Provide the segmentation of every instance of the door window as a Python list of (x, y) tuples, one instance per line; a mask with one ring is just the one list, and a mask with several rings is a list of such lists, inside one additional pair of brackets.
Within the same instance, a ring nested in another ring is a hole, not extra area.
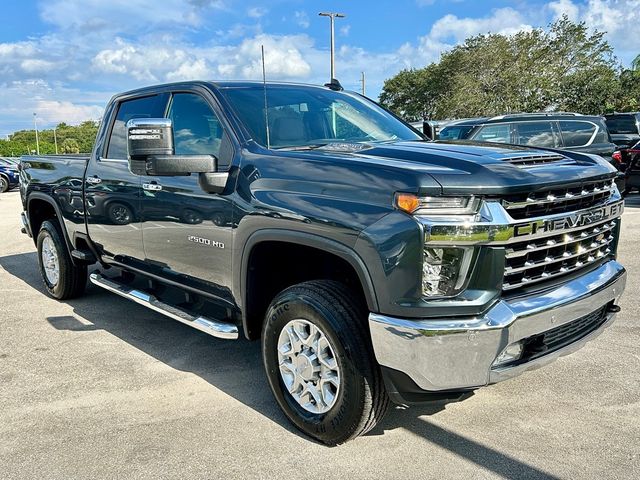
[(516, 124), (517, 139), (516, 143), (520, 145), (546, 147), (557, 147), (558, 143), (551, 122), (525, 122)]
[(634, 115), (630, 114), (622, 115), (612, 115), (606, 117), (606, 123), (610, 133), (615, 134), (638, 134), (638, 127), (636, 123), (636, 119)]
[(214, 155), (219, 158), (223, 134), (223, 129), (219, 120), (207, 102), (199, 95), (188, 93), (178, 93), (173, 95), (169, 116), (173, 122), (175, 155)]
[(154, 95), (125, 101), (120, 103), (110, 137), (106, 157), (112, 159), (128, 159), (126, 128), (126, 124), (130, 119), (137, 118), (159, 118), (164, 117), (167, 95)]
[(482, 127), (478, 133), (473, 137), (473, 140), (484, 142), (511, 143), (510, 134), (510, 124), (500, 124), (498, 125), (491, 125)]
[(566, 147), (581, 147), (589, 144), (596, 131), (596, 125), (592, 123), (580, 121), (559, 121), (565, 148)]

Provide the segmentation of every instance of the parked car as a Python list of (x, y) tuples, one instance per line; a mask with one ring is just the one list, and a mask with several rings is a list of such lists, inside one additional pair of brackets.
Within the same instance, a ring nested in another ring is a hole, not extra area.
[(624, 148), (615, 152), (613, 157), (620, 165), (619, 169), (624, 173), (625, 179), (625, 189), (622, 193), (626, 195), (636, 189), (640, 190), (640, 142), (638, 142), (630, 148)]
[(479, 118), (462, 120), (448, 124), (440, 133), (440, 140), (458, 140), (462, 139), (483, 142), (503, 143), (539, 147), (554, 148), (599, 155), (611, 162), (616, 146), (612, 141), (603, 118), (601, 117), (567, 113), (545, 113), (541, 114), (520, 114), (506, 115), (490, 118)]
[(0, 193), (4, 193), (13, 188), (17, 187), (19, 184), (19, 175), (18, 166), (14, 163), (4, 158), (0, 158)]
[(621, 148), (629, 148), (635, 145), (640, 139), (640, 113), (636, 112), (631, 112), (627, 113), (616, 113), (605, 115), (605, 120), (612, 139), (617, 146)]
[[(91, 156), (25, 156), (20, 173), (23, 232), (33, 237), (46, 293), (59, 301), (83, 294), (90, 265), (99, 264), (88, 277), (93, 284), (213, 336), (230, 340), (243, 336), (261, 342), (264, 367), (271, 390), (282, 411), (298, 429), (326, 444), (339, 444), (371, 430), (384, 416), (390, 400), (402, 404), (461, 398), (474, 389), (508, 379), (579, 349), (613, 322), (626, 281), (626, 271), (616, 258), (623, 202), (614, 182), (617, 170), (599, 157), (573, 152), (552, 152), (511, 145), (432, 143), (372, 101), (336, 87), (254, 82), (186, 82), (145, 88), (117, 95), (108, 103)], [(109, 214), (110, 201), (127, 202), (127, 209)], [(192, 208), (195, 214), (185, 215), (183, 208)]]

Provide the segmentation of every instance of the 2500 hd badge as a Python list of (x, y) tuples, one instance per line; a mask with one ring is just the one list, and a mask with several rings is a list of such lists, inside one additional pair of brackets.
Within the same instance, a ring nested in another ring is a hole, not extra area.
[(187, 238), (188, 241), (199, 244), (218, 248), (223, 249), (225, 248), (225, 244), (221, 242), (216, 241), (205, 238), (199, 237), (193, 235), (189, 235)]

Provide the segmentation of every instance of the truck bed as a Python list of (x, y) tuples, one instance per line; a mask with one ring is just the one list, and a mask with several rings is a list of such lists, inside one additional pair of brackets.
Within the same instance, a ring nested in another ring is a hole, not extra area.
[(84, 217), (83, 186), (83, 177), (90, 155), (42, 155), (38, 156), (21, 156), (21, 185), (20, 189), (24, 208), (27, 209), (26, 200), (32, 201), (41, 194), (53, 199), (60, 210), (58, 214), (63, 218), (69, 237), (73, 238), (75, 232), (86, 232)]

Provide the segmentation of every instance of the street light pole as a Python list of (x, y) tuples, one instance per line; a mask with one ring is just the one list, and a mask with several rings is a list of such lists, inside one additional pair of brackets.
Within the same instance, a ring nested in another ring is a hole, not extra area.
[(366, 85), (365, 72), (361, 72), (361, 85), (362, 95), (365, 96), (366, 96)]
[(36, 140), (36, 151), (37, 155), (40, 155), (39, 148), (39, 143), (38, 134), (37, 123), (36, 119), (37, 117), (36, 113), (33, 113), (34, 123), (35, 132)]
[(55, 125), (53, 129), (54, 138), (55, 150), (55, 154), (58, 155), (57, 135), (56, 129)]
[(335, 59), (334, 61), (335, 53), (335, 43), (334, 36), (335, 38), (334, 28), (335, 18), (343, 18), (346, 16), (342, 13), (328, 12), (320, 12), (319, 16), (329, 17), (330, 21), (331, 40), (330, 53), (330, 82), (335, 78)]

